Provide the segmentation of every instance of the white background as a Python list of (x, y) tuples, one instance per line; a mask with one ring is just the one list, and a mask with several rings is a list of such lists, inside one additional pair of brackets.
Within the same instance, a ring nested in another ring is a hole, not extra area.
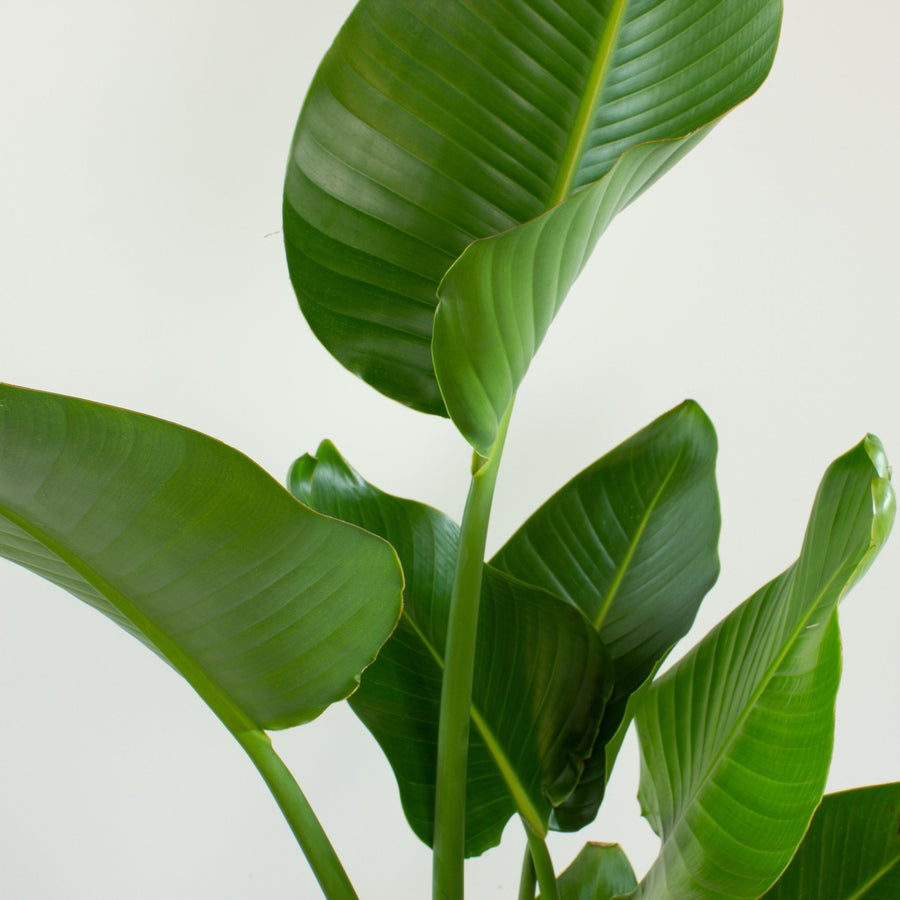
[[(352, 5), (347, 0), (274, 2), (0, 0), (0, 379), (149, 412), (203, 430), (245, 451), (281, 480), (291, 460), (327, 436), (375, 484), (461, 515), (470, 453), (450, 425), (397, 407), (348, 374), (315, 342), (297, 309), (286, 274), (279, 232), (282, 172), (296, 115), (315, 66)], [(545, 497), (589, 462), (688, 395), (700, 401), (718, 427), (722, 511), (721, 575), (688, 642), (794, 559), (818, 479), (829, 462), (872, 430), (900, 460), (897, 346), (900, 219), (899, 6), (888, 0), (789, 2), (778, 59), (769, 82), (689, 157), (614, 223), (566, 304), (520, 392), (499, 484), (489, 550), (496, 548)], [(0, 561), (0, 896), (7, 898), (314, 898), (318, 890), (280, 814), (242, 752), (195, 696), (164, 664), (93, 611), (26, 572)], [(430, 856), (404, 825), (391, 772), (369, 735), (341, 706), (275, 741), (327, 827), (363, 899), (429, 897)], [(843, 608), (845, 665), (830, 790), (900, 778), (900, 695), (897, 656), (900, 538), (896, 538)], [(602, 817), (583, 834), (549, 841), (560, 870), (586, 839), (622, 841), (640, 873), (655, 856), (655, 839), (636, 809), (635, 745), (629, 741)], [(468, 867), (472, 898), (514, 897), (524, 838), (513, 821), (501, 847)]]

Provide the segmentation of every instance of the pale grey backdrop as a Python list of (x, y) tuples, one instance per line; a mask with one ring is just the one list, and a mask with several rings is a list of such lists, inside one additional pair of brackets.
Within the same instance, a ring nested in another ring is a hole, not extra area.
[[(385, 488), (460, 514), (470, 454), (449, 424), (409, 412), (377, 395), (334, 363), (312, 337), (295, 306), (281, 254), (280, 181), (296, 113), (318, 60), (352, 5), (347, 0), (274, 2), (0, 0), (0, 379), (134, 408), (196, 427), (244, 450), (280, 479), (293, 458), (329, 436), (365, 475)], [(677, 168), (614, 223), (569, 299), (520, 393), (496, 500), (491, 546), (496, 548), (533, 508), (576, 471), (687, 395), (702, 403), (719, 429), (723, 572), (688, 643), (794, 558), (817, 482), (827, 463), (872, 430), (900, 460), (897, 243), (900, 238), (899, 8), (887, 0), (789, 2), (779, 56), (769, 82)], [(317, 890), (273, 802), (240, 750), (184, 684), (161, 662), (94, 612), (25, 572), (0, 562), (0, 896), (7, 898), (313, 898)], [(278, 736), (276, 745), (293, 768), (344, 858), (363, 900), (429, 897), (430, 854), (406, 829), (389, 769), (372, 740), (345, 708), (335, 708), (311, 726)], [(845, 665), (830, 790), (900, 778), (900, 696), (897, 668), (900, 538), (896, 538), (843, 608)], [(655, 837), (637, 815), (635, 745), (629, 742), (602, 818), (581, 836), (550, 839), (560, 869), (585, 839), (622, 841), (640, 872), (655, 855)], [(514, 897), (524, 839), (512, 822), (501, 847), (469, 867), (472, 898)]]

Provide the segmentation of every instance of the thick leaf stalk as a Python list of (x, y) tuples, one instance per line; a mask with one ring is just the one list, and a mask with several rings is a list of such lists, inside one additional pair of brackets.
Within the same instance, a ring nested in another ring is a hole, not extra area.
[(440, 713), (437, 764), (433, 883), (435, 900), (458, 900), (464, 896), (463, 883), (465, 832), (465, 793), (460, 787), (466, 783), (471, 700), (479, 606), (486, 540), (493, 494), (512, 407), (511, 403), (504, 416), (491, 454), (486, 457), (475, 456), (472, 479), (463, 518), (451, 603)]
[(543, 900), (560, 900), (560, 895), (550, 853), (543, 838), (532, 830), (526, 823), (525, 828), (527, 836), (529, 850)]
[(279, 806), (322, 889), (327, 900), (358, 900), (357, 895), (335, 851), (304, 794), (288, 769), (275, 751), (267, 735), (260, 731), (248, 731), (234, 734), (236, 738), (253, 762)]

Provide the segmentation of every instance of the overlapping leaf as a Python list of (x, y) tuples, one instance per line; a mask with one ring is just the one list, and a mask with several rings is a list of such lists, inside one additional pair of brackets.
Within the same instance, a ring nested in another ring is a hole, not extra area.
[(126, 628), (178, 669), (233, 731), (290, 726), (310, 719), (357, 687), (360, 672), (370, 663), (397, 623), (401, 606), (402, 574), (395, 554), (383, 540), (304, 507), (248, 458), (207, 436), (155, 418), (80, 400), (0, 385), (0, 554), (55, 582)]
[[(780, 21), (780, 0), (424, 0), (361, 0), (319, 68), (300, 117), (291, 150), (285, 185), (285, 240), (292, 282), (312, 328), (337, 359), (378, 389), (420, 410), (446, 413), (432, 364), (431, 339), (438, 284), (470, 242), (509, 231), (540, 216), (577, 191), (605, 177), (626, 151), (638, 156), (619, 165), (612, 185), (596, 190), (515, 238), (509, 249), (473, 250), (444, 286), (452, 320), (471, 341), (473, 320), (481, 321), (475, 360), (457, 359), (454, 340), (444, 338), (442, 389), (474, 408), (455, 412), (474, 444), (484, 450), (489, 422), (478, 395), (467, 393), (468, 382), (481, 383), (493, 411), (502, 410), (502, 384), (519, 379), (568, 285), (611, 215), (656, 178), (694, 139), (693, 135), (757, 89), (772, 62)], [(507, 290), (516, 290), (528, 286), (516, 310), (508, 305)], [(688, 144), (645, 148), (648, 142), (678, 139)], [(478, 297), (456, 296), (476, 284)], [(539, 248), (541, 259), (526, 258)]]
[(609, 900), (621, 894), (629, 893), (637, 887), (637, 881), (629, 861), (619, 845), (592, 842), (585, 845), (572, 863), (557, 879), (560, 900)]
[(763, 900), (896, 900), (900, 895), (900, 782), (862, 788), (825, 796), (813, 818), (809, 829), (788, 868)]
[[(578, 609), (554, 596), (486, 566), (476, 653), (467, 784), (466, 850), (472, 856), (497, 843), (506, 820), (517, 810), (537, 831), (545, 832), (552, 804), (560, 802), (574, 786), (593, 743), (604, 705), (612, 687), (611, 663), (596, 632)], [(398, 551), (407, 580), (404, 613), (397, 630), (363, 678), (361, 687), (351, 700), (352, 708), (378, 740), (395, 771), (406, 816), (417, 836), (429, 843), (432, 837), (440, 694), (450, 595), (459, 536), (458, 527), (444, 515), (424, 505), (387, 495), (366, 483), (326, 441), (314, 457), (301, 457), (292, 470), (290, 484), (295, 495), (320, 511), (357, 524), (387, 538)]]
[(840, 650), (836, 604), (871, 562), (889, 532), (894, 513), (894, 496), (888, 480), (889, 470), (879, 443), (871, 436), (830, 466), (819, 489), (800, 555), (796, 563), (734, 611), (690, 653), (653, 686), (636, 714), (641, 750), (640, 798), (645, 815), (662, 839), (661, 853), (635, 895), (642, 900), (689, 900), (710, 897), (757, 898), (767, 890), (789, 862), (821, 798), (832, 750), (834, 704), (840, 673)]
[(598, 630), (615, 663), (616, 688), (605, 714), (596, 750), (575, 793), (554, 814), (556, 827), (574, 831), (595, 818), (608, 774), (605, 747), (622, 722), (629, 695), (645, 681), (670, 648), (689, 630), (701, 601), (719, 574), (717, 547), (720, 519), (715, 479), (716, 437), (711, 423), (697, 404), (688, 401), (650, 424), (575, 477), (528, 519), (493, 559), (491, 564), (529, 583), (542, 587), (578, 605)]

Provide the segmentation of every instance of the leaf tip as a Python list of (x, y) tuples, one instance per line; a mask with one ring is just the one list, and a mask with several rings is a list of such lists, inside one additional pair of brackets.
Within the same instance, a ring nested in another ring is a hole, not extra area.
[(288, 472), (287, 486), (292, 495), (305, 504), (309, 505), (309, 497), (313, 476), (318, 462), (317, 458), (309, 454), (305, 454), (293, 462)]
[(880, 478), (890, 480), (891, 476), (891, 469), (882, 443), (878, 437), (870, 433), (865, 438), (863, 442), (864, 449), (876, 470)]
[(878, 437), (869, 433), (863, 441), (863, 447), (877, 474), (871, 484), (873, 508), (872, 539), (875, 545), (879, 547), (885, 543), (891, 531), (896, 513), (896, 496), (890, 481), (892, 472), (882, 443)]

